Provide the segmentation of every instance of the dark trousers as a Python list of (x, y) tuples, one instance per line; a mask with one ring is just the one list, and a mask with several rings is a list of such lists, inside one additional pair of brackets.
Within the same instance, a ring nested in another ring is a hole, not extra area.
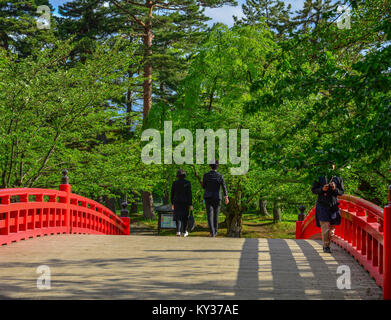
[(212, 236), (217, 235), (218, 229), (218, 219), (219, 213), (221, 206), (221, 200), (217, 199), (205, 199), (206, 209), (208, 220), (209, 229)]
[(187, 228), (188, 220), (187, 216), (182, 218), (176, 220), (176, 230), (177, 234), (178, 232), (185, 233)]
[(187, 228), (188, 219), (189, 213), (189, 205), (186, 204), (176, 203), (174, 205), (174, 219), (176, 222), (176, 228), (177, 232), (185, 233)]

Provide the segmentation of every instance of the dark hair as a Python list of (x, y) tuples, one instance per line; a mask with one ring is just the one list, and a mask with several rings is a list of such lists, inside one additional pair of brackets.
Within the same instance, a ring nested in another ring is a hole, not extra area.
[(179, 169), (177, 172), (176, 176), (178, 177), (176, 178), (184, 178), (186, 177), (186, 173), (183, 169)]
[(209, 164), (211, 169), (214, 170), (216, 170), (218, 168), (219, 164), (218, 160), (215, 161), (210, 164)]

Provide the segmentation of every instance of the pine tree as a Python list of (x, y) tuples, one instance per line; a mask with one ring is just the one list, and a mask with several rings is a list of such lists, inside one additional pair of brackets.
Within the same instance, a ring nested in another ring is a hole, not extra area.
[[(160, 71), (161, 79), (166, 79), (161, 83), (160, 90), (160, 94), (164, 96), (166, 87), (173, 78), (168, 75), (178, 75), (178, 73), (172, 71), (171, 67), (174, 66), (174, 71), (180, 69), (181, 62), (188, 52), (189, 47), (193, 46), (197, 43), (197, 39), (205, 26), (203, 22), (210, 20), (203, 13), (202, 7), (217, 7), (226, 4), (236, 4), (236, 0), (204, 0), (200, 1), (192, 0), (172, 0), (168, 1), (164, 0), (160, 1), (146, 0), (127, 0), (123, 1), (117, 0), (112, 0), (115, 6), (122, 10), (136, 26), (135, 31), (141, 36), (143, 43), (143, 76), (144, 80), (143, 85), (143, 119), (144, 127), (148, 126), (148, 117), (152, 107), (153, 77), (155, 70)], [(150, 192), (143, 192), (143, 201), (144, 217), (149, 218), (153, 217), (152, 200)]]
[(36, 11), (39, 5), (47, 5), (51, 10), (53, 9), (48, 0), (0, 0), (0, 46), (6, 50), (11, 50), (17, 53), (22, 57), (30, 54), (33, 46), (42, 46), (47, 42), (54, 39), (51, 31), (53, 28), (53, 21), (51, 21), (51, 30), (39, 29), (37, 25), (37, 19), (42, 15)]
[(276, 0), (246, 0), (246, 3), (242, 5), (242, 9), (245, 16), (239, 20), (236, 16), (234, 19), (236, 24), (242, 24), (253, 25), (259, 23), (262, 19), (268, 25), (270, 29), (278, 35), (282, 35), (286, 33), (290, 30), (290, 15), (291, 5), (286, 6), (284, 1)]
[(301, 33), (302, 31), (306, 32), (311, 26), (315, 27), (323, 22), (328, 20), (329, 15), (331, 11), (335, 10), (341, 3), (341, 1), (323, 0), (305, 0), (303, 9), (295, 12), (297, 14), (293, 19), (293, 24), (297, 27), (302, 28)]
[[(143, 125), (147, 128), (149, 115), (152, 107), (152, 100), (162, 100), (164, 104), (169, 103), (171, 98), (175, 95), (177, 85), (183, 76), (187, 64), (187, 60), (202, 38), (206, 26), (205, 22), (210, 19), (203, 14), (203, 7), (217, 7), (226, 4), (237, 4), (235, 0), (177, 0), (163, 1), (141, 0), (114, 0), (110, 1), (111, 6), (103, 19), (99, 20), (100, 15), (90, 19), (86, 16), (93, 17), (93, 9), (97, 10), (98, 0), (79, 0), (65, 5), (60, 13), (67, 17), (69, 27), (64, 30), (64, 34), (71, 32), (77, 33), (76, 30), (82, 30), (92, 39), (98, 35), (105, 36), (102, 29), (105, 24), (114, 29), (106, 28), (105, 31), (116, 32), (126, 37), (133, 42), (141, 42), (141, 71), (139, 65), (129, 72), (129, 76), (133, 76), (133, 73), (142, 74)], [(144, 217), (153, 218), (152, 198), (150, 192), (143, 192), (144, 208)], [(129, 103), (134, 92), (128, 91), (127, 95)], [(120, 19), (116, 22), (112, 18), (116, 17)], [(154, 84), (152, 78), (156, 79)]]
[(121, 26), (125, 24), (124, 17), (116, 16), (110, 8), (106, 6), (104, 0), (77, 0), (66, 3), (59, 7), (59, 12), (61, 16), (56, 18), (59, 26), (58, 31), (58, 36), (63, 39), (67, 39), (73, 36), (73, 41), (76, 45), (73, 55), (74, 60), (79, 60), (83, 62), (91, 53), (96, 41), (102, 40), (114, 35), (119, 32)]
[[(234, 0), (163, 0), (159, 1), (147, 0), (112, 0), (112, 3), (126, 14), (129, 19), (133, 22), (136, 34), (140, 35), (143, 42), (143, 76), (144, 80), (143, 85), (143, 119), (145, 127), (148, 121), (148, 116), (152, 107), (153, 78), (155, 66), (160, 64), (164, 69), (167, 58), (172, 58), (176, 54), (182, 57), (186, 56), (186, 51), (182, 49), (185, 42), (189, 46), (196, 44), (195, 39), (201, 30), (205, 27), (204, 22), (210, 19), (203, 14), (203, 7), (217, 7), (228, 4), (236, 5), (238, 3)], [(166, 67), (166, 71), (161, 70), (163, 75), (167, 73), (170, 69)], [(181, 46), (177, 47), (178, 42), (181, 42)], [(166, 87), (167, 83), (163, 83), (163, 88)]]

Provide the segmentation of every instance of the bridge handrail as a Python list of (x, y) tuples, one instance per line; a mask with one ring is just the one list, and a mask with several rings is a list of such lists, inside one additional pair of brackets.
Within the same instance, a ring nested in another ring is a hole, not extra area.
[[(95, 234), (118, 235), (129, 235), (130, 221), (128, 217), (119, 217), (108, 208), (91, 199), (72, 193), (70, 184), (61, 184), (58, 190), (34, 188), (22, 188), (0, 189), (0, 246), (6, 244), (17, 241), (34, 237), (55, 234)], [(32, 201), (31, 197), (36, 197)], [(48, 197), (47, 202), (45, 197)]]
[[(109, 209), (108, 208), (93, 200), (76, 194), (71, 193), (70, 195), (71, 205), (78, 205), (84, 207), (82, 206), (86, 207), (82, 204), (84, 203), (88, 206), (89, 205), (91, 210), (91, 206), (94, 206), (98, 212), (102, 212), (103, 214), (108, 216), (109, 218), (114, 220), (115, 222), (124, 227), (126, 227), (126, 222), (125, 224), (124, 220), (119, 217)], [(79, 205), (78, 201), (82, 203)], [(76, 201), (76, 204), (73, 202)]]
[[(385, 299), (390, 299), (391, 277), (391, 264), (389, 260), (391, 247), (391, 238), (389, 234), (386, 241), (385, 230), (391, 231), (391, 206), (389, 205), (384, 209), (366, 200), (350, 195), (344, 195), (339, 197), (339, 206), (341, 213), (341, 224), (335, 227), (335, 235), (331, 240), (343, 248), (353, 256), (369, 273), (383, 289)], [(302, 221), (297, 221), (296, 226), (296, 239), (321, 239), (321, 230), (316, 225), (316, 220), (315, 216), (316, 206), (314, 206), (305, 217)], [(391, 200), (391, 192), (389, 197)]]
[(55, 195), (60, 197), (66, 196), (66, 192), (57, 190), (50, 189), (32, 188), (10, 188), (8, 189), (0, 189), (0, 200), (2, 197), (9, 196), (20, 196), (26, 194), (30, 196), (34, 196), (42, 194), (42, 195), (46, 196)]
[(343, 200), (348, 201), (355, 204), (360, 207), (365, 209), (370, 213), (376, 216), (382, 220), (383, 220), (384, 217), (383, 208), (364, 199), (350, 195), (344, 195), (338, 197), (339, 200)]
[[(9, 198), (13, 196), (17, 196), (26, 197), (25, 201), (13, 202), (16, 203), (25, 202), (29, 203), (34, 202), (43, 202), (43, 199), (39, 201), (29, 201), (28, 197), (33, 196), (43, 197), (46, 196), (54, 196), (57, 198), (52, 202), (57, 202), (58, 199), (66, 197), (67, 193), (63, 191), (53, 190), (49, 189), (31, 188), (15, 188), (13, 189), (0, 189), (0, 199), (6, 198), (5, 199)], [(85, 203), (91, 207), (92, 204), (98, 211), (101, 207), (101, 212), (114, 220), (120, 225), (125, 226), (125, 223), (115, 214), (111, 210), (97, 202), (88, 198), (76, 194), (70, 193), (71, 200), (70, 204), (82, 206), (84, 205), (78, 203), (78, 202)], [(11, 204), (6, 204), (1, 201), (0, 204), (0, 212), (4, 211), (4, 206)], [(1, 208), (3, 205), (3, 209)]]

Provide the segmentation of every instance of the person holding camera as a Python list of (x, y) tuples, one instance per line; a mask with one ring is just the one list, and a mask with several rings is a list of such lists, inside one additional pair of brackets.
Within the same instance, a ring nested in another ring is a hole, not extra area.
[(341, 222), (341, 217), (339, 207), (338, 196), (344, 195), (344, 187), (342, 178), (337, 175), (335, 170), (336, 166), (334, 162), (330, 162), (332, 169), (330, 173), (331, 179), (326, 175), (318, 178), (318, 180), (313, 182), (312, 191), (313, 193), (318, 195), (316, 206), (316, 225), (321, 228), (323, 244), (323, 251), (326, 253), (331, 253), (330, 246), (331, 239), (334, 235), (335, 225), (339, 225)]

